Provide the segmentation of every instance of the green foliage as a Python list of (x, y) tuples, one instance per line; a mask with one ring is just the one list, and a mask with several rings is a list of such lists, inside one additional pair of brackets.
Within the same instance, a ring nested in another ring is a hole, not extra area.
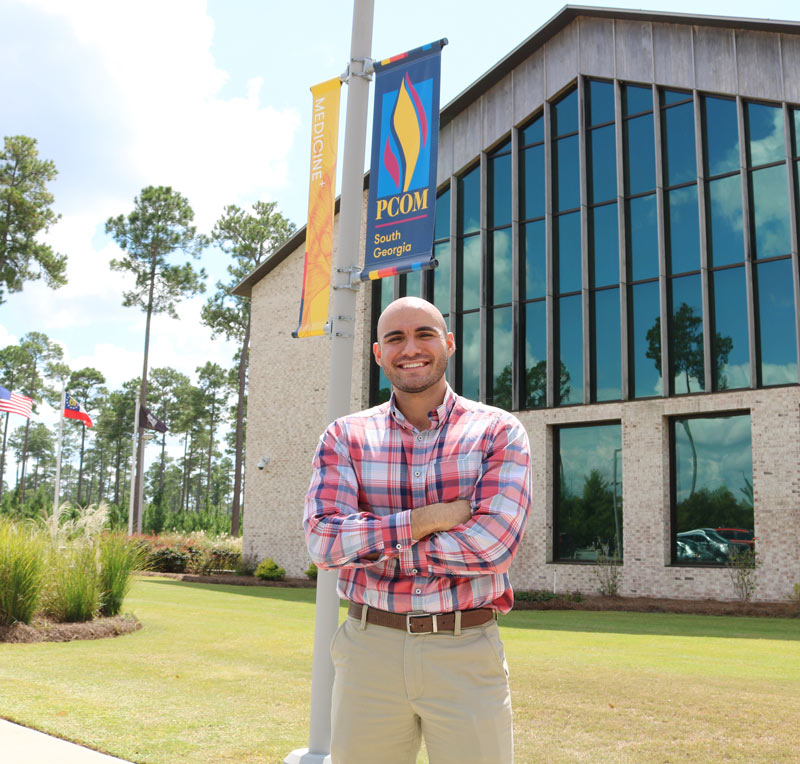
[(239, 562), (234, 569), (235, 573), (240, 576), (253, 576), (258, 565), (257, 559), (249, 557), (240, 556)]
[(311, 580), (316, 581), (318, 576), (318, 568), (312, 561), (304, 572), (307, 577)]
[(123, 305), (139, 307), (148, 314), (165, 312), (177, 319), (175, 307), (180, 298), (204, 291), (205, 270), (195, 271), (190, 263), (174, 264), (168, 262), (168, 256), (179, 251), (197, 259), (208, 243), (207, 238), (198, 234), (192, 223), (194, 213), (187, 199), (169, 187), (148, 186), (135, 198), (133, 211), (127, 216), (121, 215), (107, 220), (105, 230), (125, 253), (124, 258), (111, 260), (111, 269), (131, 273), (135, 278), (135, 288), (124, 293)]
[(20, 135), (4, 138), (4, 146), (0, 156), (0, 305), (5, 301), (4, 290), (10, 293), (22, 291), (24, 282), (43, 278), (49, 287), (57, 288), (66, 284), (66, 257), (54, 252), (50, 246), (37, 241), (38, 235), (47, 231), (60, 218), (51, 209), (54, 199), (46, 186), (58, 176), (53, 161), (39, 159), (36, 139)]
[(90, 539), (79, 539), (70, 543), (51, 556), (51, 566), (48, 585), (43, 598), (43, 612), (56, 621), (71, 622), (81, 622), (92, 620), (99, 612), (101, 601), (101, 588), (97, 545)]
[(703, 488), (692, 493), (688, 497), (677, 503), (676, 512), (678, 529), (684, 531), (700, 527), (730, 527), (753, 528), (753, 509), (746, 497), (739, 502), (727, 486), (721, 485), (715, 489)]
[(29, 624), (38, 606), (45, 581), (46, 563), (46, 546), (43, 536), (31, 525), (24, 525), (0, 518), (0, 625), (8, 625), (18, 622)]
[(134, 571), (145, 569), (147, 561), (146, 553), (140, 544), (121, 533), (102, 535), (99, 541), (99, 565), (100, 613), (105, 616), (114, 616), (119, 614), (133, 581), (132, 575)]
[(621, 562), (617, 556), (607, 556), (599, 553), (596, 562), (596, 566), (593, 570), (595, 577), (598, 582), (598, 591), (602, 596), (613, 597), (619, 596), (619, 591), (621, 584), (622, 571)]
[(187, 572), (195, 559), (200, 558), (200, 551), (194, 547), (190, 540), (177, 538), (163, 537), (139, 537), (140, 541), (145, 549), (147, 556), (147, 566), (150, 570), (159, 572), (180, 573)]
[[(523, 408), (540, 408), (546, 406), (546, 392), (547, 388), (546, 375), (546, 361), (543, 360), (526, 369), (525, 388), (522, 393), (524, 399)], [(503, 368), (494, 383), (493, 398), (493, 405), (508, 410), (512, 410), (512, 367), (510, 363)], [(559, 394), (559, 400), (563, 401), (568, 400), (570, 393), (570, 374), (563, 361), (560, 365)]]
[(256, 569), (255, 574), (256, 577), (262, 580), (276, 581), (284, 579), (286, 571), (275, 562), (273, 558), (269, 557), (261, 562)]
[(757, 587), (757, 570), (761, 565), (761, 561), (755, 551), (748, 548), (735, 551), (726, 564), (727, 571), (736, 597), (742, 602), (749, 602)]

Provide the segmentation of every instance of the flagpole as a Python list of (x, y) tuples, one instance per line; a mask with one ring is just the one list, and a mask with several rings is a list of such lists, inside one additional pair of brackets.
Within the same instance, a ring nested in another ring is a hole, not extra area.
[[(338, 245), (332, 282), (330, 321), (332, 328), (327, 418), (330, 422), (350, 412), (350, 404), (357, 288), (358, 282), (363, 191), (364, 158), (365, 154), (374, 0), (354, 0), (348, 84)], [(338, 626), (339, 602), (336, 590), (337, 572), (319, 569), (317, 579), (314, 642), (312, 673), (309, 748), (292, 751), (284, 760), (284, 764), (330, 764), (331, 700), (334, 672), (329, 649), (331, 640)]]
[(139, 419), (140, 394), (137, 390), (135, 401), (132, 443), (131, 470), (129, 500), (128, 534), (132, 536), (133, 530), (134, 502), (134, 490), (136, 483), (136, 456)]
[(60, 490), (60, 477), (62, 452), (64, 412), (66, 399), (66, 380), (62, 384), (62, 389), (60, 399), (58, 438), (55, 481), (53, 515), (55, 519), (58, 515)]

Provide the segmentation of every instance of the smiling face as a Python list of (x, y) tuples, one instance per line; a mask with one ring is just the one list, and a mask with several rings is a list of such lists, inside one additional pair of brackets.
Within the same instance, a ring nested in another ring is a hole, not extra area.
[(432, 304), (419, 298), (407, 297), (395, 301), (386, 308), (378, 322), (378, 340), (373, 346), (375, 359), (397, 392), (414, 394), (423, 392), (439, 385), (444, 392), (445, 383), (444, 377), (448, 360), (455, 350), (453, 335), (448, 332), (442, 315)]

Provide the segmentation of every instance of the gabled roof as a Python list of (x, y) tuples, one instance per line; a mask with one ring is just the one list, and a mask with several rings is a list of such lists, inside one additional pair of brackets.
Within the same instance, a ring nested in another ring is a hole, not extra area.
[[(649, 11), (566, 5), (547, 22), (440, 110), (440, 127), (444, 126), (501, 80), (548, 41), (579, 17), (655, 22), (695, 26), (732, 28), (775, 33), (800, 34), (800, 22)], [(306, 229), (305, 225), (255, 269), (232, 290), (234, 294), (249, 297), (254, 284), (258, 282), (304, 242)], [(369, 171), (364, 176), (364, 188), (368, 187)], [(339, 201), (337, 197), (336, 208), (338, 212)]]

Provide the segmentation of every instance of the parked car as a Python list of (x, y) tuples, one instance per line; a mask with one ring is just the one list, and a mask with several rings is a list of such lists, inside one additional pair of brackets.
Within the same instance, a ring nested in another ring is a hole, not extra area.
[(702, 528), (676, 534), (676, 541), (680, 541), (684, 542), (689, 541), (697, 545), (705, 554), (710, 555), (710, 559), (706, 557), (708, 561), (712, 560), (718, 563), (726, 563), (736, 550), (730, 542), (711, 528)]
[(755, 539), (753, 531), (739, 528), (715, 528), (716, 532), (722, 536), (735, 546), (735, 551), (742, 551), (746, 549), (754, 550)]
[(715, 557), (712, 551), (704, 544), (698, 543), (689, 539), (678, 539), (676, 542), (676, 557), (679, 562), (711, 562), (715, 561)]

